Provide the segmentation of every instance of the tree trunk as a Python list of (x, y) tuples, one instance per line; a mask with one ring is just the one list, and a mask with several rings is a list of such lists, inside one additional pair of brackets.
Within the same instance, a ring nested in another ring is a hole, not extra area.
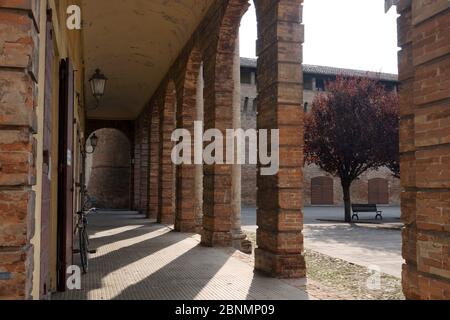
[(351, 204), (350, 189), (351, 183), (343, 182), (342, 183), (343, 193), (344, 197), (343, 197), (345, 209), (345, 222), (351, 223), (350, 222), (352, 221), (351, 214)]

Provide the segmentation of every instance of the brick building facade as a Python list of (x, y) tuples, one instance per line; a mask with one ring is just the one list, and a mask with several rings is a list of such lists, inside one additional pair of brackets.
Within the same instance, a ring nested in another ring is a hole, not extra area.
[[(326, 91), (326, 85), (328, 81), (333, 81), (338, 75), (370, 78), (378, 80), (388, 90), (398, 90), (398, 79), (397, 75), (310, 65), (303, 65), (303, 105), (305, 112), (309, 111), (315, 96)], [(353, 203), (375, 203), (383, 205), (400, 205), (400, 180), (394, 177), (388, 168), (381, 168), (377, 170), (372, 170), (365, 173), (352, 185), (351, 194)], [(304, 176), (303, 193), (304, 206), (315, 205), (343, 205), (343, 197), (342, 188), (338, 177), (333, 177), (315, 165), (306, 165), (303, 169)], [(256, 129), (257, 107), (256, 101), (257, 95), (256, 81), (257, 77), (257, 59), (241, 58), (241, 120), (243, 129)], [(256, 206), (256, 192), (257, 168), (253, 165), (243, 165), (242, 170), (242, 205), (247, 206)]]

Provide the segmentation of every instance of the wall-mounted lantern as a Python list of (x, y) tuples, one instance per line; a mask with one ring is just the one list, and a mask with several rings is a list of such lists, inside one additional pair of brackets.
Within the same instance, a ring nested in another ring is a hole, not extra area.
[(98, 144), (98, 142), (99, 138), (97, 137), (95, 133), (91, 136), (90, 140), (90, 144), (92, 148), (92, 153), (94, 152)]
[(87, 150), (87, 142), (86, 145), (83, 147), (85, 148), (81, 147), (81, 151), (84, 156), (85, 156), (88, 154), (92, 154), (95, 152), (96, 148), (98, 145), (99, 138), (98, 137), (94, 132), (91, 137), (89, 138), (91, 149), (90, 147), (90, 151)]
[(96, 100), (98, 106), (100, 102), (100, 100), (103, 96), (105, 91), (106, 83), (108, 79), (106, 77), (103, 73), (101, 73), (100, 69), (96, 69), (95, 73), (92, 76), (89, 80), (91, 88), (92, 93)]

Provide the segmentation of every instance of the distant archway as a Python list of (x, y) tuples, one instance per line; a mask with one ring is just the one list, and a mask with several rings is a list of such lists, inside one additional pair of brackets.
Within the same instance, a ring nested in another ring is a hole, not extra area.
[[(95, 133), (99, 139), (98, 144), (93, 154), (87, 154), (86, 159), (86, 184), (89, 195), (95, 199), (95, 206), (104, 209), (130, 209), (131, 203), (130, 195), (131, 185), (131, 157), (130, 155), (131, 145), (130, 141), (124, 133), (117, 129), (108, 128), (105, 128), (94, 131), (91, 135)], [(90, 149), (89, 140), (90, 135), (87, 140), (87, 149)]]

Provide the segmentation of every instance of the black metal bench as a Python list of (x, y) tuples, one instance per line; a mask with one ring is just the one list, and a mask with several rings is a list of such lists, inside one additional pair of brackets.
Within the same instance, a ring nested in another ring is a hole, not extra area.
[(375, 220), (377, 220), (379, 216), (381, 220), (383, 220), (382, 213), (382, 211), (378, 210), (376, 204), (352, 204), (352, 212), (353, 210), (352, 220), (356, 217), (358, 221), (359, 219), (359, 213), (364, 213), (371, 212), (376, 213)]

